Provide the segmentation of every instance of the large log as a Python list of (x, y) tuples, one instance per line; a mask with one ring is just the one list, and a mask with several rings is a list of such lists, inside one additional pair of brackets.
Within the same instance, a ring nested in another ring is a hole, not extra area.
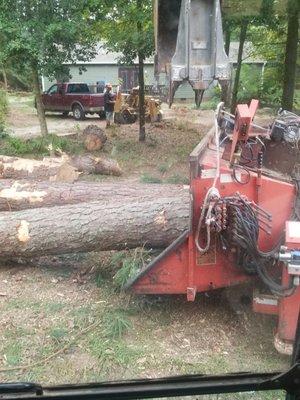
[(4, 179), (26, 179), (45, 180), (74, 182), (78, 178), (79, 172), (82, 172), (98, 174), (113, 175), (119, 176), (122, 172), (117, 162), (114, 160), (102, 157), (94, 157), (90, 155), (76, 156), (71, 157), (64, 155), (61, 157), (46, 157), (42, 160), (35, 160), (16, 157), (12, 157), (0, 155), (0, 177)]
[(91, 155), (86, 155), (84, 156), (73, 156), (70, 160), (71, 165), (81, 172), (91, 173), (95, 174), (110, 175), (119, 176), (123, 173), (119, 165), (115, 160), (107, 158), (101, 157), (95, 157)]
[(153, 200), (142, 200), (130, 202), (117, 201), (113, 203), (103, 202), (94, 202), (48, 208), (40, 208), (14, 212), (0, 212), (0, 258), (6, 259), (18, 257), (25, 258), (47, 255), (131, 248), (142, 246), (157, 248), (165, 247), (175, 239), (188, 227), (189, 213), (189, 204), (185, 196), (179, 196), (172, 198), (157, 198)]
[(161, 197), (168, 198), (175, 198), (181, 196), (185, 202), (188, 202), (188, 188), (181, 185), (163, 185), (123, 183), (94, 183), (79, 181), (75, 183), (55, 182), (24, 180), (20, 181), (8, 180), (0, 180), (0, 211), (18, 211), (31, 208), (52, 207), (91, 201), (112, 202), (119, 200), (123, 202), (132, 202), (141, 198), (145, 200), (157, 199)]

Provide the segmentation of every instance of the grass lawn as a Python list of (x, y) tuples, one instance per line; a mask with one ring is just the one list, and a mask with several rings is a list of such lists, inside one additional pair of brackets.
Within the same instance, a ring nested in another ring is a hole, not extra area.
[[(168, 375), (195, 373), (216, 373), (221, 374), (232, 371), (266, 371), (287, 369), (290, 359), (278, 354), (273, 345), (273, 333), (276, 323), (274, 317), (254, 314), (249, 306), (238, 302), (240, 295), (248, 291), (247, 286), (238, 287), (225, 291), (199, 295), (194, 303), (187, 303), (185, 296), (135, 296), (122, 290), (122, 286), (137, 261), (149, 262), (149, 255), (141, 249), (136, 251), (82, 254), (46, 258), (42, 260), (34, 260), (28, 265), (2, 265), (0, 269), (0, 379), (5, 382), (22, 380), (51, 384), (145, 377), (160, 377)], [(106, 131), (108, 139), (103, 151), (95, 152), (96, 156), (107, 156), (117, 160), (124, 171), (121, 178), (85, 176), (80, 179), (91, 180), (112, 179), (116, 181), (124, 180), (157, 184), (166, 183), (188, 184), (189, 174), (188, 155), (209, 129), (211, 113), (176, 105), (174, 119), (147, 126), (147, 143), (138, 143), (138, 124), (116, 126)], [(49, 153), (48, 148), (49, 144), (69, 154), (85, 152), (79, 134), (90, 122), (104, 128), (104, 122), (92, 117), (78, 124), (70, 117), (65, 119), (60, 116), (47, 116), (51, 135), (45, 139), (31, 137), (26, 139), (24, 134), (34, 131), (37, 124), (31, 98), (27, 96), (11, 96), (10, 101), (10, 114), (8, 128), (18, 133), (16, 137), (4, 136), (0, 142), (0, 153), (20, 156), (41, 158)], [(238, 398), (273, 399), (282, 398), (279, 394), (265, 393), (260, 394), (220, 397), (234, 399)], [(61, 137), (62, 130), (74, 134)], [(208, 124), (203, 124), (204, 117), (208, 120)]]

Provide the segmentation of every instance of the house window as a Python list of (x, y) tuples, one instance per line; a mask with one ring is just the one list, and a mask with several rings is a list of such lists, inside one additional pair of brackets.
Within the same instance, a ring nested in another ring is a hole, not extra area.
[(118, 74), (119, 79), (121, 82), (121, 90), (124, 92), (128, 92), (134, 87), (138, 85), (138, 69), (134, 66), (130, 67), (119, 67)]

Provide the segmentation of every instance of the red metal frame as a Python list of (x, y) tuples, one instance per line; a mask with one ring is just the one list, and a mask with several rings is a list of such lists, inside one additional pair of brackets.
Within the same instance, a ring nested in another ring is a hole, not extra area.
[(245, 142), (248, 140), (251, 129), (251, 122), (252, 122), (258, 106), (258, 100), (253, 99), (249, 107), (247, 104), (241, 104), (237, 105), (235, 117), (235, 123), (232, 138), (231, 148), (229, 160), (232, 164), (234, 161), (235, 154), (237, 147), (238, 142)]
[[(217, 155), (216, 148), (211, 141), (204, 139), (203, 143), (199, 145), (205, 152), (196, 160), (191, 157), (191, 179), (190, 183), (191, 203), (190, 229), (174, 242), (135, 279), (130, 283), (134, 293), (153, 294), (186, 294), (188, 301), (193, 301), (197, 293), (234, 285), (250, 280), (252, 277), (243, 273), (243, 270), (236, 267), (234, 261), (234, 254), (222, 251), (219, 241), (212, 241), (209, 251), (204, 254), (200, 254), (195, 245), (196, 228), (200, 214), (200, 209), (207, 191), (212, 185), (216, 172), (215, 168)], [(250, 179), (248, 184), (242, 185), (233, 179), (232, 169), (228, 161), (220, 159), (220, 177), (216, 185), (221, 197), (232, 195), (238, 192), (259, 205), (273, 216), (271, 236), (261, 230), (259, 237), (259, 247), (263, 250), (269, 250), (277, 243), (292, 213), (295, 197), (295, 189), (292, 184), (262, 175), (258, 181), (256, 172), (250, 172)], [(298, 288), (293, 296), (268, 303), (254, 301), (254, 311), (272, 314), (277, 314), (279, 318), (278, 329), (279, 337), (286, 340), (292, 340), (295, 334), (296, 318), (300, 303), (300, 289)], [(257, 101), (249, 106), (238, 106), (236, 127), (235, 132), (239, 132), (244, 123), (247, 123), (246, 134), (242, 140), (246, 140), (255, 111), (257, 107)], [(283, 268), (282, 279), (284, 283), (287, 278), (286, 268)], [(233, 140), (232, 148), (237, 144)]]

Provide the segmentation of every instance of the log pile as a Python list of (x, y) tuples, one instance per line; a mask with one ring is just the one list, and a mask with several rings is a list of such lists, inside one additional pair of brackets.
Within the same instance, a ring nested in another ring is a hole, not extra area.
[(16, 157), (0, 156), (0, 235), (1, 239), (0, 259), (30, 258), (41, 256), (79, 252), (125, 249), (143, 246), (159, 248), (165, 247), (178, 237), (188, 227), (189, 213), (189, 191), (187, 187), (176, 185), (130, 184), (124, 182), (110, 183), (112, 182), (96, 183), (85, 181), (76, 181), (81, 171), (92, 173), (110, 173), (118, 176), (122, 171), (114, 160), (100, 159), (88, 155), (74, 157), (46, 158), (41, 161), (20, 159)]

